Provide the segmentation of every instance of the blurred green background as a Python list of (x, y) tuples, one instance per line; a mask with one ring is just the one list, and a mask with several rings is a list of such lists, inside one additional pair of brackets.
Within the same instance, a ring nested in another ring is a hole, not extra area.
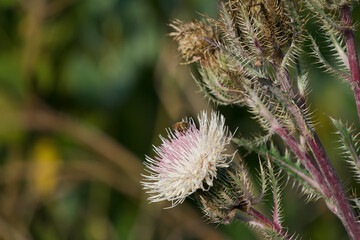
[[(198, 74), (191, 67), (180, 65), (176, 46), (166, 34), (171, 31), (167, 24), (176, 17), (185, 20), (200, 17), (197, 11), (216, 18), (216, 1), (194, 0), (0, 0), (0, 222), (0, 239), (10, 240), (35, 239), (47, 240), (70, 239), (100, 240), (107, 239), (263, 239), (260, 235), (251, 231), (239, 221), (225, 227), (205, 223), (200, 212), (190, 199), (176, 208), (163, 210), (166, 204), (148, 204), (139, 182), (143, 168), (144, 155), (153, 156), (152, 144), (160, 144), (158, 134), (166, 135), (165, 129), (185, 116), (195, 117), (200, 110), (217, 108), (225, 115), (231, 130), (246, 136), (257, 131), (258, 127), (244, 109), (233, 106), (227, 107), (217, 107), (210, 104), (202, 95), (192, 79), (191, 73)], [(308, 64), (311, 69), (311, 85), (310, 102), (315, 114), (319, 134), (347, 189), (353, 184), (349, 173), (340, 159), (328, 115), (357, 123), (355, 106), (350, 87), (317, 70), (314, 65)], [(291, 188), (291, 179), (284, 189), (284, 225), (289, 227), (290, 232), (297, 232), (305, 239), (347, 239), (339, 221), (327, 209), (322, 201), (307, 204), (296, 189)], [(245, 159), (256, 179), (257, 156), (248, 155)], [(269, 214), (270, 205), (266, 202), (258, 207)], [(355, 19), (359, 19), (357, 7)]]

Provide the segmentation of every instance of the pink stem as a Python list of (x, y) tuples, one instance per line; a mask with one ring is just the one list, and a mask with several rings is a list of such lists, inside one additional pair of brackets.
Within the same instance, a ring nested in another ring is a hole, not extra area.
[(338, 209), (337, 210), (337, 214), (342, 222), (348, 233), (351, 239), (360, 239), (360, 230), (355, 213), (348, 200), (343, 187), (335, 171), (318, 138), (315, 134), (314, 138), (306, 139), (315, 156), (317, 160), (320, 167), (321, 172), (325, 175), (327, 182), (329, 186), (329, 190), (331, 191), (333, 200)]
[(283, 230), (282, 229), (280, 225), (274, 222), (273, 222), (265, 216), (259, 212), (252, 208), (251, 207), (247, 213), (251, 216), (258, 222), (266, 228), (268, 229), (271, 228), (273, 229), (283, 237), (285, 238), (283, 239), (291, 239), (291, 236), (287, 235), (287, 233)]
[(357, 109), (359, 120), (360, 122), (360, 75), (359, 62), (356, 45), (353, 27), (352, 24), (352, 12), (351, 14), (352, 9), (350, 5), (344, 5), (340, 10), (341, 19), (343, 27), (344, 27), (343, 32), (345, 37), (349, 63), (350, 70), (351, 76), (351, 84), (353, 88)]
[[(269, 122), (273, 131), (277, 133), (290, 148), (294, 153), (301, 161), (305, 167), (313, 177), (316, 182), (318, 182), (322, 189), (324, 189), (323, 193), (329, 198), (331, 196), (329, 192), (324, 190), (328, 189), (326, 181), (318, 166), (314, 160), (309, 153), (303, 150), (300, 146), (301, 146), (295, 138), (295, 137), (290, 134), (287, 130), (283, 128), (276, 118), (264, 107), (259, 103), (260, 109), (260, 114), (264, 116)], [(248, 101), (249, 106), (253, 105), (253, 101), (260, 102), (256, 94), (250, 91), (250, 98)]]
[[(304, 121), (306, 121), (296, 107), (289, 103), (288, 104), (291, 112), (296, 120), (301, 132), (315, 157), (316, 158), (320, 173), (313, 171), (306, 165), (304, 165), (308, 171), (312, 174), (314, 178), (322, 187), (327, 198), (333, 200), (337, 208), (335, 213), (337, 214), (347, 231), (351, 239), (360, 239), (360, 230), (355, 213), (348, 200), (341, 182), (328, 157), (316, 133), (312, 132), (313, 136), (309, 135)], [(284, 75), (278, 73), (278, 77), (282, 80), (283, 91), (288, 92), (297, 104), (299, 109), (303, 109), (305, 106), (305, 101), (297, 96), (299, 95), (295, 93), (291, 86), (291, 81), (286, 71)], [(291, 139), (285, 140), (287, 136), (282, 136), (278, 133), (292, 149), (294, 152), (294, 147), (291, 147)], [(303, 163), (311, 161), (307, 157)], [(360, 77), (358, 70), (357, 74)], [(323, 180), (321, 176), (323, 176)]]

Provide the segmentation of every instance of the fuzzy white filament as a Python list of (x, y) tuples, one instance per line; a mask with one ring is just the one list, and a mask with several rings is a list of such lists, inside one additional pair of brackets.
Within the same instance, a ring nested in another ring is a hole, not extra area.
[(160, 135), (162, 142), (161, 146), (157, 147), (154, 146), (154, 150), (157, 155), (153, 158), (146, 156), (146, 160), (145, 164), (150, 175), (143, 175), (144, 179), (141, 183), (150, 195), (149, 200), (155, 202), (166, 200), (172, 202), (172, 207), (183, 202), (185, 198), (199, 189), (206, 190), (213, 185), (213, 180), (217, 175), (217, 168), (226, 168), (233, 158), (234, 154), (226, 154), (226, 146), (230, 143), (232, 136), (225, 124), (225, 120), (222, 115), (212, 112), (209, 120), (206, 112), (202, 112), (198, 117), (199, 125), (198, 129), (193, 120), (189, 119), (189, 128), (185, 131), (180, 132), (178, 131), (173, 132), (168, 129), (168, 139), (164, 138)]

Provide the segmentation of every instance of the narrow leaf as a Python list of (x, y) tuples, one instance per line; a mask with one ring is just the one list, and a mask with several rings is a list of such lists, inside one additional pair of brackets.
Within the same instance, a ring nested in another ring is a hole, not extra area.
[(353, 129), (350, 127), (346, 127), (341, 121), (337, 120), (331, 118), (332, 122), (336, 128), (337, 130), (337, 134), (340, 135), (340, 141), (342, 145), (341, 149), (343, 150), (348, 162), (350, 165), (352, 169), (355, 174), (355, 178), (359, 184), (360, 182), (360, 163), (359, 152), (357, 136), (359, 135), (354, 136), (353, 133)]
[(320, 49), (315, 40), (312, 36), (309, 35), (309, 37), (312, 43), (312, 54), (316, 57), (318, 61), (321, 65), (321, 67), (325, 69), (325, 71), (329, 72), (341, 78), (346, 81), (347, 81), (350, 76), (345, 72), (342, 71), (338, 69), (328, 62), (321, 52)]
[(290, 176), (294, 178), (295, 182), (301, 187), (302, 193), (306, 195), (308, 201), (317, 199), (324, 195), (322, 192), (322, 190), (318, 184), (306, 170), (301, 166), (299, 162), (293, 162), (289, 154), (281, 155), (272, 144), (269, 150), (265, 145), (261, 145), (257, 146), (252, 144), (247, 144), (247, 140), (237, 138), (233, 138), (233, 142), (245, 148), (246, 150), (254, 152), (266, 158), (268, 157)]

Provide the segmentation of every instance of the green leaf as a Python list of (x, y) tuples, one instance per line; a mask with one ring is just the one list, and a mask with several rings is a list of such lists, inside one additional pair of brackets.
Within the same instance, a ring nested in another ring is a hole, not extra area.
[(328, 28), (333, 28), (334, 30), (338, 30), (342, 29), (342, 27), (331, 15), (326, 13), (320, 5), (313, 0), (304, 0), (304, 1), (310, 10), (313, 12), (320, 22), (320, 24), (318, 25)]
[[(347, 72), (345, 72), (340, 69), (338, 69), (327, 61), (327, 60), (323, 55), (321, 52), (319, 47), (314, 38), (310, 35), (309, 36), (309, 37), (312, 43), (312, 55), (316, 57), (318, 61), (318, 63), (320, 63), (322, 68), (325, 69), (326, 72), (329, 72), (342, 79), (345, 81), (347, 81), (350, 76)], [(336, 47), (334, 47), (335, 51), (337, 52)]]
[(233, 138), (233, 142), (245, 148), (246, 150), (257, 153), (263, 157), (268, 158), (276, 164), (290, 176), (292, 176), (297, 184), (297, 185), (301, 187), (301, 192), (307, 196), (308, 201), (312, 200), (316, 200), (323, 196), (322, 191), (319, 185), (305, 169), (301, 166), (300, 162), (294, 162), (288, 152), (283, 155), (280, 154), (276, 148), (272, 144), (269, 149), (263, 145), (255, 145), (245, 139)]
[(273, 197), (274, 204), (273, 209), (273, 219), (274, 223), (279, 225), (281, 227), (282, 220), (281, 211), (282, 213), (281, 202), (281, 194), (282, 190), (280, 185), (279, 183), (280, 175), (281, 171), (275, 172), (273, 167), (272, 166), (269, 158), (267, 158), (268, 171), (269, 179), (271, 185)]
[(354, 136), (353, 133), (354, 131), (351, 126), (349, 127), (343, 124), (340, 120), (336, 120), (332, 118), (331, 117), (332, 122), (336, 128), (337, 130), (337, 134), (340, 135), (340, 141), (342, 144), (341, 148), (344, 152), (344, 154), (347, 159), (347, 161), (350, 165), (352, 169), (355, 174), (355, 178), (358, 183), (360, 183), (360, 162), (359, 153), (358, 142), (357, 138), (358, 134)]

